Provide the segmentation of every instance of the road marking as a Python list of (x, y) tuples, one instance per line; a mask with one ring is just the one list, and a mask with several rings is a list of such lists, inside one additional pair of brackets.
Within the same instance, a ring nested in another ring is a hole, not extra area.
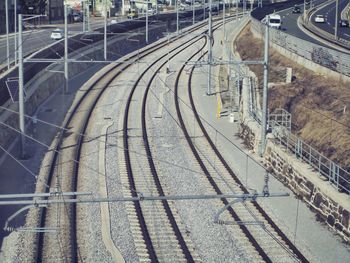
[(350, 35), (349, 35), (345, 33), (344, 34), (344, 35), (350, 37)]
[[(107, 250), (110, 254), (113, 259), (113, 262), (123, 263), (125, 262), (119, 250), (115, 245), (112, 239), (111, 234), (110, 223), (109, 204), (108, 202), (100, 203), (101, 217), (101, 226), (102, 238), (105, 246)], [(105, 160), (106, 142), (107, 138), (106, 136), (107, 130), (114, 122), (110, 122), (104, 126), (101, 131), (101, 137), (105, 138), (100, 141), (99, 148), (99, 191), (102, 197), (107, 197), (107, 191), (105, 171)]]

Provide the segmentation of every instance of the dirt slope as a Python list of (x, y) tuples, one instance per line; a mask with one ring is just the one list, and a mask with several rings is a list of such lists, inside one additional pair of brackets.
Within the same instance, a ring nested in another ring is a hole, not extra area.
[[(270, 47), (270, 71), (269, 82), (279, 82), (283, 81), (282, 73), (287, 66), (293, 68), (293, 80), (291, 84), (277, 85), (269, 89), (269, 107), (272, 112), (277, 108), (283, 108), (292, 113), (293, 133), (297, 135), (334, 161), (344, 167), (350, 167), (350, 84), (339, 81), (335, 79), (317, 74), (305, 68), (281, 55), (275, 50)], [(254, 60), (263, 58), (263, 43), (260, 39), (254, 38), (249, 27), (242, 32), (237, 41), (237, 50), (240, 54), (243, 60), (249, 59)], [(254, 65), (249, 67), (258, 77), (261, 84), (263, 76), (263, 68), (259, 65)]]

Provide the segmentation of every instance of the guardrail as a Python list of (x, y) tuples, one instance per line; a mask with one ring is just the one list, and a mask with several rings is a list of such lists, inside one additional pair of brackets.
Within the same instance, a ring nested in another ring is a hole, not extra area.
[[(350, 42), (345, 39), (336, 36), (314, 25), (310, 20), (310, 18), (315, 11), (316, 11), (319, 6), (315, 6), (307, 11), (306, 15), (301, 17), (303, 18), (301, 19), (303, 27), (308, 30), (312, 33), (330, 42), (340, 46), (347, 49), (350, 49)], [(327, 2), (323, 4), (321, 6), (326, 5), (333, 1), (332, 0)], [(335, 22), (338, 23), (338, 21)]]
[[(333, 161), (323, 155), (318, 151), (298, 137), (292, 134), (291, 129), (291, 114), (285, 110), (278, 108), (272, 114), (268, 114), (268, 126), (274, 136), (274, 141), (279, 144), (285, 147), (286, 150), (294, 154), (296, 158), (300, 159), (307, 163), (316, 170), (318, 174), (326, 180), (340, 192), (345, 192), (350, 195), (350, 173)], [(253, 118), (261, 125), (262, 111), (257, 108), (254, 94), (255, 92), (253, 85), (254, 81), (250, 81), (249, 98), (249, 115)]]
[[(270, 28), (270, 41), (275, 44), (297, 55), (320, 65), (347, 76), (350, 76), (350, 54), (345, 53), (338, 51), (319, 45), (318, 45), (290, 35), (280, 30)], [(252, 18), (252, 30), (256, 30), (254, 31), (263, 37), (265, 24), (264, 26), (259, 20)]]

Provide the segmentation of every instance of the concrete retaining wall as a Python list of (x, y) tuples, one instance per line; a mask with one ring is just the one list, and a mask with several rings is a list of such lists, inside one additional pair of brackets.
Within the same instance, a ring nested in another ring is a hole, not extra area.
[[(58, 90), (63, 87), (64, 77), (62, 73), (49, 72), (44, 70), (39, 73), (24, 86), (27, 91), (27, 100), (25, 103), (25, 111), (26, 115), (32, 116), (41, 104), (51, 95)], [(137, 35), (132, 38), (137, 39), (141, 42), (133, 42), (125, 41), (126, 36), (118, 37), (113, 40), (109, 39), (108, 52), (112, 52), (120, 55), (113, 58), (116, 59), (137, 49), (139, 45), (141, 48), (145, 43), (145, 37), (142, 35)], [(82, 60), (88, 58), (99, 60), (103, 60), (103, 42), (101, 42), (93, 47), (89, 46), (78, 50), (75, 54), (70, 54), (70, 58), (80, 59)], [(5, 148), (8, 148), (11, 143), (17, 138), (19, 134), (8, 128), (1, 126), (0, 133), (0, 145)], [(0, 110), (0, 122), (3, 122), (17, 130), (19, 130), (19, 125), (18, 114), (4, 110)], [(83, 72), (94, 65), (93, 63), (69, 63), (69, 76), (70, 78)], [(150, 42), (154, 41), (163, 36), (162, 32), (165, 30), (165, 26), (148, 31)], [(18, 112), (18, 103), (12, 103), (10, 100), (7, 104), (8, 108), (13, 111)], [(63, 71), (63, 66), (59, 65), (51, 69)], [(27, 123), (31, 122), (27, 119), (25, 119)], [(5, 154), (4, 153), (0, 153), (0, 157)]]
[[(307, 174), (304, 174), (303, 169), (298, 169), (294, 162), (301, 162), (295, 158), (291, 158), (291, 155), (285, 152), (279, 147), (275, 146), (270, 140), (266, 148), (264, 158), (266, 166), (272, 169), (277, 178), (292, 190), (297, 196), (301, 198), (316, 215), (317, 220), (324, 222), (341, 236), (346, 241), (350, 244), (350, 227), (349, 223), (350, 213), (348, 208), (343, 207), (340, 203), (348, 202), (348, 197), (344, 194), (339, 194), (344, 196), (343, 197), (339, 196), (340, 200), (335, 200), (319, 187), (319, 184), (329, 184), (318, 177), (318, 174), (308, 169)], [(308, 178), (312, 176), (321, 181), (317, 183)], [(337, 191), (334, 189), (329, 189), (332, 191)]]
[[(304, 67), (317, 73), (320, 74), (342, 81), (346, 82), (350, 82), (350, 77), (342, 74), (338, 72), (332, 70), (314, 62), (298, 55), (272, 42), (270, 42), (270, 47), (274, 48), (277, 51), (282, 55), (290, 59)], [(252, 34), (257, 38), (261, 39), (265, 38), (260, 33), (254, 30), (251, 30)], [(252, 26), (251, 29), (253, 28)]]

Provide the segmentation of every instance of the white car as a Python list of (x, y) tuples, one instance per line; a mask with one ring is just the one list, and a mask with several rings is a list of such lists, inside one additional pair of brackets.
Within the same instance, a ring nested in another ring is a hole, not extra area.
[(313, 20), (317, 23), (324, 23), (325, 21), (325, 19), (323, 15), (316, 15), (315, 19)]
[(59, 40), (63, 38), (63, 32), (62, 30), (57, 28), (58, 29), (53, 30), (50, 37), (51, 37), (51, 39), (55, 40)]

